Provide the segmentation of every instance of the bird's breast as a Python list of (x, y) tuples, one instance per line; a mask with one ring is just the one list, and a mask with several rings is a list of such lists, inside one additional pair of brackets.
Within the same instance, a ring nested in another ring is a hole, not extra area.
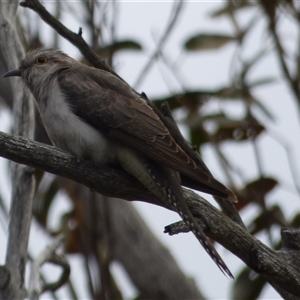
[(73, 154), (79, 159), (83, 157), (90, 159), (96, 163), (104, 164), (116, 161), (116, 145), (100, 132), (85, 121), (79, 118), (72, 112), (59, 88), (58, 84), (55, 81), (50, 89), (51, 92), (46, 97), (37, 101), (42, 120), (48, 135), (52, 143), (56, 146)]

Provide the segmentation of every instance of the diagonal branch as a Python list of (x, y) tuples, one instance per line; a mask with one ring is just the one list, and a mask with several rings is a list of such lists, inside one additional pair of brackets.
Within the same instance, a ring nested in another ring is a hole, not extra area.
[[(184, 189), (187, 202), (189, 207), (202, 226), (206, 234), (218, 242), (238, 257), (253, 270), (267, 279), (273, 286), (277, 286), (285, 292), (295, 296), (300, 294), (300, 263), (297, 246), (300, 249), (299, 233), (286, 230), (281, 233), (284, 238), (284, 248), (279, 251), (272, 250), (256, 239), (240, 226), (221, 213), (204, 199), (190, 190)], [(22, 137), (9, 135), (0, 132), (0, 156), (19, 163), (42, 169), (48, 172), (63, 176), (85, 185), (91, 189), (107, 196), (121, 198), (131, 201), (139, 200), (165, 207), (163, 203), (158, 200), (135, 179), (120, 169), (112, 168), (105, 166), (94, 166), (88, 161), (77, 162), (75, 157), (59, 149), (29, 140)], [(167, 232), (173, 234), (187, 230), (181, 223), (180, 230), (174, 225), (167, 226)], [(288, 243), (285, 236), (291, 236)]]
[(136, 89), (141, 83), (150, 69), (153, 64), (153, 63), (160, 53), (161, 52), (164, 45), (171, 33), (178, 19), (183, 7), (184, 2), (182, 1), (174, 2), (173, 12), (171, 16), (168, 24), (161, 38), (160, 39), (154, 52), (151, 56), (149, 60), (141, 72), (141, 73), (138, 77), (137, 81), (134, 85)]
[(48, 12), (42, 4), (37, 0), (26, 0), (21, 2), (20, 1), (20, 6), (30, 9), (34, 11), (40, 16), (42, 20), (50, 26), (55, 29), (56, 32), (78, 48), (84, 57), (95, 67), (109, 72), (120, 78), (120, 76), (103, 60), (95, 53), (85, 41), (82, 37), (82, 29), (80, 28), (78, 33), (73, 32), (67, 28), (58, 20)]

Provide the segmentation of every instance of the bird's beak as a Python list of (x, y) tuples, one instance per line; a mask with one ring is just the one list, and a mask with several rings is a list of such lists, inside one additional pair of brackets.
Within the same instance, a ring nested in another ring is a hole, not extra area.
[(21, 69), (19, 69), (21, 68), (10, 71), (6, 73), (2, 76), (3, 78), (7, 77), (20, 76), (21, 76)]

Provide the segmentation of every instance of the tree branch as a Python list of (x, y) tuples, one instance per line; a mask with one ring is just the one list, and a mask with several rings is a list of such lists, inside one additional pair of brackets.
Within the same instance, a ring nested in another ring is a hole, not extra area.
[[(238, 257), (253, 270), (267, 279), (273, 286), (275, 285), (292, 295), (296, 296), (300, 294), (300, 261), (297, 255), (298, 250), (295, 250), (295, 245), (300, 246), (296, 238), (292, 239), (293, 243), (288, 243), (284, 242), (284, 248), (279, 251), (272, 250), (255, 238), (240, 226), (221, 213), (204, 199), (190, 190), (184, 189), (186, 199), (188, 205), (195, 217), (197, 217), (204, 230), (207, 235), (215, 240)], [(42, 169), (51, 173), (63, 176), (85, 185), (95, 191), (107, 196), (125, 199), (131, 201), (138, 200), (166, 207), (158, 200), (133, 177), (127, 174), (120, 169), (103, 166), (93, 166), (91, 162), (85, 161), (76, 162), (76, 158), (65, 152), (56, 148), (39, 143), (31, 141), (22, 137), (14, 136), (0, 132), (0, 156), (4, 157), (19, 163), (26, 164), (33, 167)], [(185, 225), (181, 224), (179, 230), (174, 228), (175, 225), (168, 226), (165, 231), (171, 234), (186, 231)], [(282, 234), (285, 236), (289, 231), (284, 230)], [(298, 237), (297, 233), (294, 232), (294, 237)]]
[[(68, 281), (71, 269), (69, 264), (63, 254), (59, 255), (56, 252), (57, 248), (63, 244), (64, 240), (64, 236), (60, 235), (45, 249), (41, 253), (36, 260), (33, 261), (30, 279), (29, 296), (30, 299), (39, 299), (39, 296), (44, 292), (48, 290), (54, 291), (58, 289), (62, 286)], [(60, 278), (56, 282), (52, 283), (45, 283), (43, 287), (41, 284), (41, 280), (40, 269), (44, 263), (52, 263), (61, 267), (62, 271)]]
[[(35, 183), (33, 175), (33, 169), (26, 166), (22, 166), (14, 164), (12, 166), (12, 192), (10, 212), (10, 219), (8, 233), (8, 237), (5, 266), (4, 269), (9, 272), (8, 280), (4, 282), (0, 282), (0, 299), (24, 299), (26, 295), (24, 280), (27, 257), (27, 250), (32, 212), (32, 205)], [(16, 22), (17, 2), (12, 1), (10, 2), (0, 2), (0, 40), (3, 41), (0, 45), (0, 50), (3, 57), (8, 68), (13, 69), (18, 65), (20, 57), (24, 57), (24, 51), (17, 33), (16, 26)], [(13, 105), (14, 119), (14, 133), (30, 138), (33, 138), (34, 120), (33, 98), (29, 91), (24, 91), (20, 81), (15, 81), (12, 83), (14, 100)]]
[[(197, 216), (207, 235), (213, 238), (245, 262), (251, 268), (263, 276), (287, 299), (296, 299), (300, 293), (299, 272), (299, 260), (295, 249), (288, 244), (280, 251), (273, 251), (257, 240), (246, 231), (221, 213), (202, 198), (191, 192), (185, 190), (189, 207), (195, 216)], [(85, 185), (102, 194), (112, 197), (122, 198), (128, 200), (139, 200), (166, 207), (158, 200), (135, 179), (121, 170), (102, 166), (95, 167), (89, 162), (83, 161), (78, 163), (74, 157), (58, 149), (40, 144), (18, 137), (11, 136), (0, 133), (0, 155), (19, 163), (41, 168), (49, 172), (67, 177)], [(102, 61), (88, 46), (82, 38), (80, 33), (76, 34), (68, 30), (59, 22), (53, 18), (37, 0), (25, 0), (21, 5), (32, 9), (38, 13), (42, 19), (68, 40), (79, 48), (81, 52), (93, 66), (109, 71), (118, 76), (115, 72)], [(184, 225), (180, 224), (182, 230), (176, 231), (173, 226), (168, 226), (166, 230), (171, 234), (185, 231)]]
[(37, 0), (27, 0), (20, 2), (20, 6), (30, 9), (34, 11), (40, 16), (43, 21), (53, 28), (56, 32), (78, 48), (84, 57), (95, 67), (109, 72), (121, 79), (119, 75), (103, 60), (97, 55), (95, 51), (92, 50), (82, 37), (82, 28), (79, 28), (78, 33), (73, 32), (67, 28), (59, 21), (47, 11), (43, 5)]

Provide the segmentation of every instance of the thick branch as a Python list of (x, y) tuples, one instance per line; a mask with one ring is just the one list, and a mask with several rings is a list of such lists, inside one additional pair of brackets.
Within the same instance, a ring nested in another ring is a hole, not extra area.
[[(300, 295), (300, 262), (295, 252), (295, 245), (291, 248), (289, 243), (280, 251), (275, 251), (270, 249), (252, 236), (240, 226), (221, 213), (201, 197), (191, 191), (185, 189), (188, 206), (204, 228), (206, 234), (221, 244), (227, 249), (244, 261), (249, 267), (266, 278), (273, 285), (277, 285), (292, 295)], [(74, 157), (63, 151), (50, 146), (31, 141), (21, 137), (0, 133), (0, 156), (7, 158), (16, 162), (43, 169), (48, 172), (63, 176), (83, 184), (96, 191), (107, 196), (121, 198), (132, 201), (137, 199), (164, 207), (163, 203), (158, 200), (149, 192), (135, 179), (121, 170), (104, 166), (95, 167), (90, 162), (82, 161), (78, 163)], [(167, 231), (173, 234), (177, 232), (173, 226), (169, 226)], [(181, 225), (180, 231), (184, 231), (184, 225)]]
[[(27, 259), (27, 249), (31, 220), (33, 194), (35, 184), (33, 174), (33, 169), (26, 166), (22, 166), (14, 164), (12, 166), (12, 192), (10, 214), (9, 230), (6, 255), (6, 260), (4, 269), (8, 271), (10, 276), (8, 282), (0, 282), (0, 298), (7, 299), (23, 299), (26, 295), (24, 284), (25, 270)], [(0, 3), (0, 39), (1, 41), (0, 46), (1, 56), (4, 58), (7, 68), (12, 69), (18, 66), (18, 61), (24, 54), (23, 48), (17, 33), (16, 26), (16, 21), (17, 3), (13, 1)], [(12, 83), (14, 100), (13, 104), (14, 120), (14, 133), (33, 139), (33, 131), (34, 127), (33, 120), (33, 99), (29, 92), (24, 90), (20, 81), (15, 81)]]
[[(268, 282), (282, 295), (284, 294), (286, 299), (298, 299), (293, 297), (288, 298), (287, 295), (300, 296), (300, 271), (299, 273), (300, 262), (298, 250), (295, 245), (296, 243), (300, 247), (299, 237), (300, 235), (300, 230), (293, 231), (287, 230), (282, 232), (283, 242), (289, 237), (289, 242), (284, 242), (283, 248), (279, 251), (275, 251), (269, 248), (231, 220), (223, 215), (206, 201), (199, 201), (199, 196), (190, 190), (185, 192), (189, 208), (190, 208), (195, 216), (200, 218), (206, 234), (215, 240), (238, 257), (253, 270), (257, 273), (265, 277)], [(182, 221), (166, 227), (166, 233), (173, 234), (188, 231), (186, 226)]]
[(152, 194), (145, 189), (136, 179), (120, 169), (108, 167), (109, 166), (94, 167), (91, 162), (85, 161), (78, 162), (72, 155), (57, 148), (23, 138), (24, 137), (10, 135), (0, 132), (0, 156), (11, 160), (18, 163), (42, 169), (50, 173), (66, 177), (87, 186), (92, 190), (107, 196), (121, 198), (128, 200), (139, 200), (162, 206), (163, 204), (157, 200), (153, 200)]

